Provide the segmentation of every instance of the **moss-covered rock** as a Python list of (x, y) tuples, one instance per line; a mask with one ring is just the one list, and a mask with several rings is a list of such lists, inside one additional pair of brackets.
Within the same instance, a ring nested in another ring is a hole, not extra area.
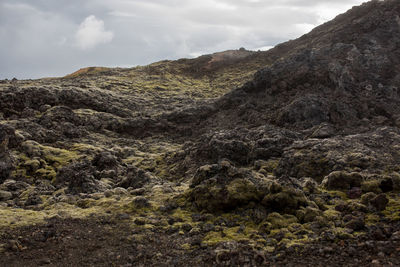
[(311, 222), (315, 221), (317, 217), (322, 215), (322, 211), (318, 209), (310, 207), (303, 207), (296, 212), (296, 216), (300, 222), (305, 223)]
[(270, 225), (270, 230), (277, 229), (286, 228), (290, 225), (293, 224), (298, 223), (298, 219), (295, 216), (287, 214), (282, 215), (276, 212), (274, 212), (267, 215), (266, 222), (268, 222)]
[(371, 192), (378, 194), (382, 193), (382, 191), (380, 187), (380, 183), (381, 184), (379, 180), (366, 180), (368, 181), (363, 181), (361, 185), (361, 188), (364, 193)]
[(194, 177), (190, 186), (191, 188), (189, 192), (189, 201), (193, 202), (197, 208), (206, 210), (210, 212), (233, 209), (254, 202), (259, 203), (268, 191), (266, 182), (255, 176), (248, 170), (236, 168), (227, 161), (223, 161), (218, 164), (202, 166), (198, 169)]
[(282, 186), (274, 182), (270, 187), (270, 192), (263, 199), (261, 203), (265, 207), (270, 210), (290, 214), (295, 214), (298, 209), (303, 206), (307, 206), (307, 200), (302, 192), (293, 188)]
[(335, 171), (326, 176), (322, 182), (322, 186), (329, 190), (348, 190), (352, 188), (353, 187), (360, 187), (364, 179), (362, 175), (360, 173), (354, 172), (348, 173), (350, 172), (339, 171)]

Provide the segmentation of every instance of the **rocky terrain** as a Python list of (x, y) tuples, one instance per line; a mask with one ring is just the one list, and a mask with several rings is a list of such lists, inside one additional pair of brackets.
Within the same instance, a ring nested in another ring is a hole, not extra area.
[(91, 67), (63, 77), (34, 80), (2, 80), (0, 86), (0, 266), (331, 266), (400, 266), (400, 3), (396, 0), (368, 1), (297, 39), (281, 44), (270, 50), (254, 52), (241, 49), (174, 61), (164, 61), (128, 69)]

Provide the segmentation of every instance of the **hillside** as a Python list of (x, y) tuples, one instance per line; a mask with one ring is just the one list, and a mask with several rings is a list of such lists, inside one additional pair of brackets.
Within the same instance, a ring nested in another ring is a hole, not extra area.
[(279, 45), (267, 51), (230, 50), (196, 58), (161, 62), (130, 68), (89, 67), (60, 78), (0, 81), (0, 255), (0, 265), (13, 266), (206, 266), (400, 266), (400, 92), (400, 3), (396, 0), (368, 2), (352, 9), (299, 38)]

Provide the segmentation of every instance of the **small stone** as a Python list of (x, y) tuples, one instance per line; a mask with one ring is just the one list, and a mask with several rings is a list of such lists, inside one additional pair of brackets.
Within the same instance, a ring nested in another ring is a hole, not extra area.
[(376, 208), (377, 211), (381, 211), (385, 210), (387, 205), (389, 201), (385, 194), (380, 194), (374, 198), (370, 201), (371, 205)]
[(335, 250), (331, 247), (325, 247), (323, 250), (325, 254), (330, 254)]
[(6, 201), (11, 199), (12, 197), (12, 193), (11, 193), (7, 191), (0, 190), (0, 201)]
[(136, 218), (134, 221), (135, 224), (138, 225), (145, 225), (146, 223), (144, 219), (140, 218)]
[(375, 259), (371, 261), (371, 265), (373, 266), (377, 266), (377, 267), (382, 265), (380, 264), (379, 260)]
[(47, 258), (43, 258), (45, 259), (41, 259), (39, 262), (39, 265), (47, 265), (51, 264), (51, 260)]
[(346, 223), (345, 227), (353, 230), (356, 231), (364, 229), (365, 225), (365, 223), (363, 219), (361, 218), (355, 218)]
[(214, 230), (215, 228), (215, 226), (213, 224), (207, 223), (203, 225), (202, 230), (205, 232), (209, 232)]
[(130, 215), (125, 213), (120, 213), (122, 214), (118, 214), (117, 217), (118, 219), (122, 220), (126, 220), (130, 218)]
[(357, 251), (354, 247), (349, 247), (348, 251), (349, 255), (355, 255)]
[(391, 237), (391, 240), (396, 241), (400, 241), (400, 231), (396, 231), (398, 232), (394, 232)]
[(184, 232), (189, 232), (192, 228), (193, 227), (189, 224), (183, 224), (181, 227)]
[(104, 196), (107, 197), (111, 197), (113, 195), (113, 191), (112, 190), (108, 190), (104, 192)]
[(360, 187), (354, 187), (350, 189), (347, 194), (350, 199), (357, 199), (361, 197), (362, 193), (362, 191)]
[(127, 195), (128, 193), (128, 191), (124, 188), (120, 187), (116, 187), (118, 188), (113, 189), (114, 194), (117, 195)]
[(149, 200), (144, 197), (139, 196), (141, 197), (136, 197), (133, 201), (134, 205), (138, 208), (145, 208), (150, 206)]
[(142, 195), (144, 194), (146, 190), (143, 188), (136, 188), (138, 189), (133, 189), (129, 191), (131, 195)]

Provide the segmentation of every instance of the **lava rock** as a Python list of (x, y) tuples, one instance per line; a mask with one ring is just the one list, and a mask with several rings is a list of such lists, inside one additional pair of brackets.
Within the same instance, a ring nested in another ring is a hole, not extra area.
[(377, 196), (370, 200), (370, 204), (378, 211), (382, 211), (386, 209), (386, 207), (389, 202), (389, 201), (386, 195), (385, 194), (381, 194)]
[(348, 190), (351, 188), (356, 187), (360, 187), (363, 180), (363, 176), (360, 174), (355, 172), (351, 173), (340, 171), (335, 171), (326, 176), (323, 181), (322, 184), (326, 189), (331, 190)]

